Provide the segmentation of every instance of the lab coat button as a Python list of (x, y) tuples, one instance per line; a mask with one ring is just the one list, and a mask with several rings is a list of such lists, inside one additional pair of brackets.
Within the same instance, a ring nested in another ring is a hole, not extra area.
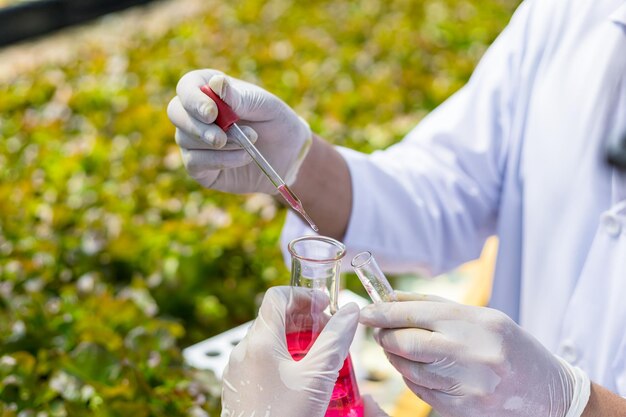
[(561, 356), (564, 360), (573, 365), (575, 365), (579, 358), (578, 352), (573, 342), (568, 340), (563, 343), (560, 350)]
[(606, 214), (608, 215), (603, 216), (603, 226), (606, 232), (609, 236), (616, 237), (620, 235), (622, 227), (620, 221), (616, 216), (611, 214)]

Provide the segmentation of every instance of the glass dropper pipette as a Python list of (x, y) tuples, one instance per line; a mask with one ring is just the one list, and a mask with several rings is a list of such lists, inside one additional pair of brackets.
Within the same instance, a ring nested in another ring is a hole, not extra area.
[(301, 202), (295, 194), (290, 189), (285, 182), (276, 172), (247, 136), (236, 123), (239, 119), (238, 115), (206, 84), (200, 88), (202, 92), (209, 96), (216, 104), (218, 108), (218, 114), (215, 122), (222, 130), (230, 132), (237, 140), (242, 148), (247, 151), (257, 165), (277, 189), (282, 196), (293, 209), (302, 215), (314, 231), (318, 233), (319, 229), (306, 212)]

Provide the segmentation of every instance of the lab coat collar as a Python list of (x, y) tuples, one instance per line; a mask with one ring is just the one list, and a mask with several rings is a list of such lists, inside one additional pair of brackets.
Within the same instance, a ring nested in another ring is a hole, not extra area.
[(610, 19), (614, 22), (619, 23), (623, 25), (626, 25), (626, 2), (623, 3), (625, 4), (623, 4), (619, 7), (611, 14)]

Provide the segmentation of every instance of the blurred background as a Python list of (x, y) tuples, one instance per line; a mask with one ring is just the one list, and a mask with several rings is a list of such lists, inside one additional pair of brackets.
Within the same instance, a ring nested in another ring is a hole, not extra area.
[[(518, 0), (367, 0), (353, 1), (241, 0), (175, 0), (114, 2), (92, 1), (0, 1), (0, 113), (0, 416), (218, 416), (220, 386), (211, 375), (184, 366), (180, 349), (252, 319), (265, 288), (288, 283), (289, 275), (277, 244), (286, 209), (264, 195), (231, 196), (203, 189), (186, 175), (165, 110), (179, 78), (190, 69), (211, 67), (260, 85), (282, 98), (310, 123), (314, 131), (334, 143), (369, 152), (399, 141), (423, 116), (464, 84), (484, 51), (510, 19)], [(347, 276), (346, 286), (365, 295), (354, 278)]]

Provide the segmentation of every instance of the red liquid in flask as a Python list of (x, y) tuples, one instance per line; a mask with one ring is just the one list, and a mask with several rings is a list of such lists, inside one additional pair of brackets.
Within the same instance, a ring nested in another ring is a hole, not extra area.
[[(344, 362), (343, 366), (340, 371), (332, 393), (330, 403), (324, 417), (363, 417), (363, 405), (355, 379), (351, 359), (349, 355)], [(312, 344), (319, 334), (308, 331), (293, 332), (286, 335), (288, 350), (294, 360), (298, 361), (304, 357)]]

